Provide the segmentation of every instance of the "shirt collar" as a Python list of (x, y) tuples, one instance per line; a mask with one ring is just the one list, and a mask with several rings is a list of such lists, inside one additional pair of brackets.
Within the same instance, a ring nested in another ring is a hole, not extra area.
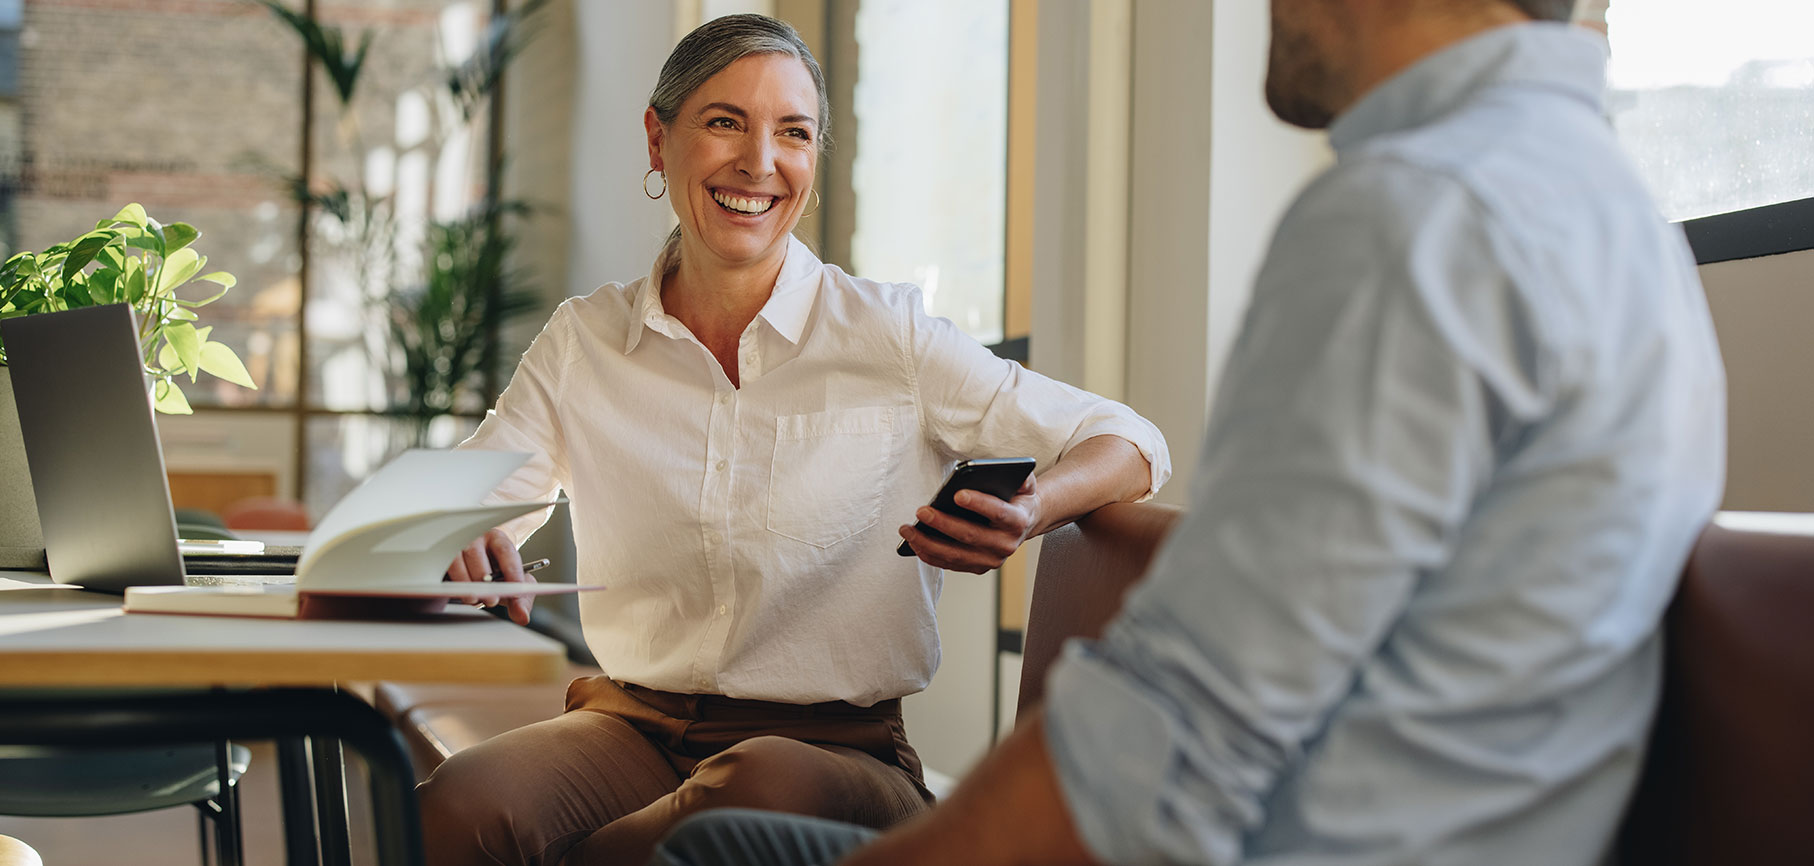
[[(791, 344), (798, 344), (810, 315), (824, 265), (810, 249), (796, 237), (790, 235), (782, 266), (770, 296), (757, 315)], [(636, 312), (629, 326), (624, 349), (626, 355), (638, 346), (645, 328), (676, 339), (683, 329), (679, 322), (665, 312), (660, 295), (660, 285), (678, 248), (668, 246), (657, 256), (649, 274), (638, 289), (635, 302)]]
[(1334, 121), (1330, 128), (1330, 142), (1339, 154), (1381, 135), (1426, 125), (1469, 101), (1477, 92), (1499, 85), (1524, 85), (1557, 90), (1583, 101), (1602, 114), (1607, 48), (1606, 39), (1579, 26), (1552, 22), (1536, 22), (1495, 28), (1452, 45), (1427, 56), (1373, 89)]

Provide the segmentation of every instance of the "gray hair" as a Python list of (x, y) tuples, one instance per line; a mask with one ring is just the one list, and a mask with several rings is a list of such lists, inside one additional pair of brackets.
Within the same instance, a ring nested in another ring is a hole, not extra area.
[(793, 27), (785, 22), (761, 14), (737, 14), (716, 18), (698, 27), (681, 40), (665, 62), (648, 103), (664, 126), (673, 122), (685, 101), (705, 82), (736, 61), (750, 55), (783, 54), (795, 57), (806, 67), (817, 91), (818, 109), (816, 140), (822, 152), (825, 146), (830, 125), (830, 112), (827, 86), (819, 64)]

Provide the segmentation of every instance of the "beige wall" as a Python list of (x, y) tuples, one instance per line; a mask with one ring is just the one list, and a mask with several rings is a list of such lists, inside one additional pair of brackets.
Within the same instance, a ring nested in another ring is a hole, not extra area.
[(1265, 4), (1236, 0), (1144, 0), (1134, 6), (1133, 91), (1129, 226), (1127, 403), (1159, 426), (1171, 447), (1175, 476), (1159, 499), (1177, 504), (1186, 501), (1208, 413), (1225, 357), (1239, 332), (1254, 279), (1279, 216), (1304, 183), (1331, 160), (1323, 135), (1289, 128), (1272, 116), (1262, 97), (1269, 30)]
[(1726, 364), (1728, 383), (1728, 480), (1724, 507), (1737, 510), (1814, 512), (1814, 389), (1814, 339), (1810, 339), (1808, 322), (1814, 322), (1814, 250), (1710, 265), (1700, 269)]

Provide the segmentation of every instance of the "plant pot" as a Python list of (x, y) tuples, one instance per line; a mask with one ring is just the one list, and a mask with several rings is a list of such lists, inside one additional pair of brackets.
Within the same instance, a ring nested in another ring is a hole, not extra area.
[(10, 368), (0, 365), (0, 569), (20, 569), (43, 570), (47, 568), (43, 540), (23, 442), (14, 404)]

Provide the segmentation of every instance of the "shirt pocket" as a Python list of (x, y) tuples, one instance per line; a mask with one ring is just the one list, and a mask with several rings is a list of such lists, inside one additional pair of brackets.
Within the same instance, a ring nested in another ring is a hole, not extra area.
[(775, 448), (769, 486), (767, 528), (775, 534), (821, 548), (830, 547), (873, 526), (879, 518), (887, 465), (893, 458), (896, 424), (894, 407), (871, 407), (777, 417)]

